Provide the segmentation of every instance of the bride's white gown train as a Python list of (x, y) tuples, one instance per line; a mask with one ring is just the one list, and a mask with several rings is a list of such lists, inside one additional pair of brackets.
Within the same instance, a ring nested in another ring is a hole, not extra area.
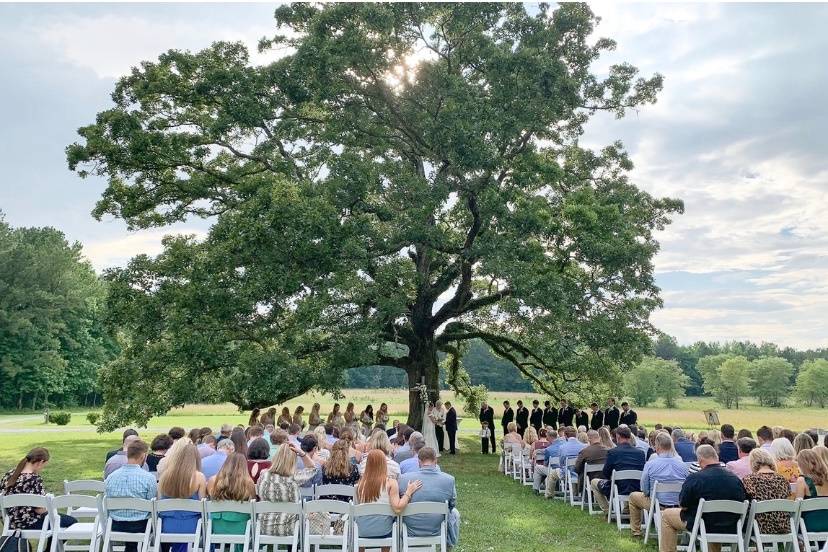
[(425, 443), (427, 447), (431, 447), (435, 452), (439, 450), (436, 434), (435, 426), (429, 415), (429, 411), (428, 406), (424, 406), (423, 419), (423, 434)]

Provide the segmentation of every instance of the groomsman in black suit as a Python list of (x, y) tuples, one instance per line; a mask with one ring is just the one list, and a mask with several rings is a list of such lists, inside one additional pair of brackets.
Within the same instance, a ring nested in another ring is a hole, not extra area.
[(504, 408), (504, 412), (501, 421), (504, 436), (507, 434), (507, 427), (509, 423), (513, 422), (515, 418), (514, 411), (511, 407), (509, 401), (504, 401), (503, 404)]
[(604, 412), (599, 409), (599, 405), (595, 402), (591, 403), (592, 415), (590, 423), (590, 428), (597, 431), (601, 427), (604, 425)]
[(579, 407), (576, 411), (574, 425), (576, 429), (582, 426), (586, 428), (589, 424), (589, 417), (586, 411)]
[(516, 421), (518, 432), (522, 437), (525, 431), (529, 424), (529, 410), (524, 406), (522, 400), (517, 401)]
[(445, 428), (448, 435), (450, 451), (452, 455), (456, 454), (456, 435), (458, 427), (456, 410), (450, 402), (446, 402), (445, 405), (447, 409), (445, 424)]
[(487, 422), (490, 433), (490, 439), (492, 452), (496, 453), (496, 439), (493, 431), (494, 425), (494, 409), (485, 402), (482, 402), (480, 412), (478, 418), (480, 423)]
[(637, 425), (637, 413), (631, 409), (628, 402), (624, 401), (621, 404), (622, 411), (620, 417), (620, 424), (624, 424), (630, 426)]
[(533, 407), (530, 414), (530, 425), (535, 428), (535, 430), (539, 432), (542, 426), (543, 422), (543, 416), (544, 412), (539, 406), (539, 401), (534, 399), (532, 403)]
[(557, 429), (557, 409), (551, 407), (551, 403), (548, 399), (544, 403), (545, 407), (543, 411), (543, 425)]
[(557, 417), (560, 427), (571, 426), (575, 413), (575, 409), (569, 405), (567, 399), (561, 399)]
[(615, 403), (615, 398), (608, 398), (608, 404), (606, 411), (605, 409), (604, 423), (608, 426), (611, 431), (615, 429), (619, 426), (620, 416), (620, 412), (618, 408)]

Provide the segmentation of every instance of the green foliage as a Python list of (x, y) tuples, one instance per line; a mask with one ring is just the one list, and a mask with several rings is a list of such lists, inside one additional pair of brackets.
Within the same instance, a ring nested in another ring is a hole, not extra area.
[(87, 421), (92, 425), (96, 425), (100, 418), (100, 413), (98, 412), (89, 412), (86, 416)]
[(49, 423), (53, 423), (57, 425), (63, 426), (68, 424), (71, 420), (71, 413), (67, 412), (52, 412), (54, 413), (49, 413), (48, 418)]
[[(711, 386), (711, 391), (718, 402), (727, 408), (734, 406), (738, 409), (740, 399), (749, 393), (750, 387), (750, 363), (744, 356), (732, 356), (724, 359), (715, 370), (715, 377), (710, 376)], [(705, 388), (707, 389), (708, 379), (705, 375)]]
[(788, 361), (780, 357), (762, 357), (750, 362), (750, 385), (752, 393), (762, 406), (778, 407), (782, 405), (789, 391), (793, 367)]
[(625, 394), (631, 398), (638, 406), (647, 406), (659, 398), (663, 398), (666, 408), (676, 408), (678, 398), (684, 397), (689, 378), (684, 374), (676, 361), (652, 357), (646, 357), (636, 367), (624, 375), (624, 386)]
[[(143, 421), (189, 399), (204, 384), (244, 408), (278, 403), (310, 389), (336, 392), (345, 381), (343, 371), (360, 366), (397, 366), (405, 371), (410, 385), (424, 378), (433, 400), (440, 385), (439, 355), (461, 340), (482, 339), (498, 357), (513, 364), (538, 389), (552, 396), (589, 391), (633, 365), (650, 346), (650, 313), (661, 304), (651, 262), (659, 247), (654, 235), (684, 208), (679, 200), (654, 198), (628, 181), (631, 160), (617, 142), (597, 152), (581, 148), (578, 140), (589, 117), (601, 109), (619, 116), (655, 101), (663, 77), (641, 77), (629, 63), (611, 65), (605, 75), (593, 74), (592, 65), (615, 43), (592, 36), (597, 19), (586, 4), (541, 5), (530, 14), (523, 4), (332, 3), (282, 5), (275, 20), (284, 33), (261, 44), (288, 53), (268, 66), (252, 66), (243, 44), (220, 42), (198, 53), (170, 50), (118, 81), (112, 96), (115, 105), (79, 131), (82, 140), (66, 149), (70, 169), (109, 181), (93, 214), (123, 218), (132, 229), (165, 226), (196, 216), (213, 218), (207, 239), (167, 238), (159, 257), (137, 256), (126, 267), (109, 272), (111, 324), (122, 333), (123, 354), (103, 371), (105, 428)], [(413, 393), (409, 422), (418, 425), (422, 405)], [(388, 342), (400, 346), (400, 354), (386, 355)], [(422, 61), (409, 67), (415, 52)]]
[(818, 359), (804, 362), (796, 379), (795, 392), (796, 397), (803, 401), (809, 406), (817, 405), (821, 408), (825, 408), (828, 403), (828, 372), (828, 360)]

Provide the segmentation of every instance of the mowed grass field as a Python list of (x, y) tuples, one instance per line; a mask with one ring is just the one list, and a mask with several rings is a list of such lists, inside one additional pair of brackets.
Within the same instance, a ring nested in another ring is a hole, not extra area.
[[(558, 501), (548, 501), (534, 495), (529, 487), (525, 487), (497, 473), (498, 457), (480, 455), (476, 420), (462, 411), (462, 401), (456, 401), (461, 417), (460, 454), (454, 457), (446, 455), (440, 461), (443, 469), (456, 477), (462, 522), (460, 552), (505, 551), (521, 550), (526, 551), (594, 552), (608, 550), (630, 552), (645, 549), (640, 543), (629, 538), (629, 532), (619, 532), (596, 516), (591, 517)], [(0, 470), (7, 471), (33, 446), (46, 446), (53, 457), (43, 474), (50, 492), (61, 493), (63, 479), (101, 478), (105, 452), (120, 445), (120, 431), (100, 434), (85, 420), (86, 410), (75, 410), (69, 426), (44, 425), (42, 413), (20, 413), (0, 416)], [(797, 408), (766, 409), (747, 402), (740, 411), (718, 409), (721, 422), (754, 430), (763, 424), (784, 426), (796, 429), (828, 426), (828, 410)], [(189, 405), (151, 420), (147, 427), (139, 430), (143, 438), (148, 440), (173, 426), (218, 428), (224, 422), (245, 423), (250, 413), (240, 413), (233, 405)], [(706, 428), (703, 410), (718, 408), (712, 400), (704, 398), (682, 399), (677, 409), (637, 408), (641, 422), (649, 426), (659, 422), (694, 429)], [(376, 408), (382, 402), (388, 402), (393, 418), (404, 420), (407, 407), (406, 390), (345, 390), (345, 399), (338, 401), (343, 405), (352, 400), (360, 411), (368, 402)], [(537, 395), (514, 393), (491, 393), (489, 400), (500, 417), (502, 400), (530, 402)], [(323, 396), (309, 395), (287, 403), (291, 410), (300, 403), (309, 409), (313, 402), (321, 403), (323, 415), (328, 413), (334, 401)], [(455, 402), (452, 393), (443, 393), (443, 399)], [(652, 544), (646, 549), (652, 552), (656, 547)]]

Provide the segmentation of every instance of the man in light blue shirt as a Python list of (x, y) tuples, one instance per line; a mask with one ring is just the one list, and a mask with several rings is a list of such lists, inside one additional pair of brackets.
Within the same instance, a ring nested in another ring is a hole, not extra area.
[[(454, 477), (439, 470), (436, 463), (436, 451), (429, 447), (423, 447), (418, 454), (420, 470), (399, 476), (399, 491), (401, 496), (405, 493), (409, 483), (418, 480), (422, 482), (422, 487), (411, 496), (411, 503), (424, 502), (448, 502), (449, 513), (447, 527), (447, 544), (452, 547), (457, 545), (459, 537), (460, 515), (456, 507), (457, 495)], [(436, 514), (418, 514), (405, 519), (409, 536), (430, 536), (439, 534), (441, 522), (444, 516)]]
[[(414, 455), (410, 458), (399, 463), (400, 469), (400, 473), (403, 474), (419, 471), (421, 466), (418, 456), (420, 450), (422, 450), (425, 446), (424, 436), (419, 432), (413, 432), (409, 438), (409, 443)], [(439, 465), (435, 464), (434, 467), (438, 472), (441, 471)]]
[[(574, 428), (565, 428), (566, 442), (559, 448), (559, 464), (558, 477), (563, 480), (568, 459), (576, 459), (578, 455), (587, 445), (581, 442), (576, 438), (577, 432)], [(577, 478), (577, 473), (574, 466), (569, 470), (572, 476)]]
[(696, 462), (695, 444), (690, 440), (686, 438), (682, 428), (677, 428), (672, 431), (672, 436), (674, 443), (675, 450), (684, 462)]
[[(641, 481), (641, 492), (634, 492), (630, 494), (629, 505), (632, 536), (641, 537), (641, 512), (650, 508), (651, 502), (650, 494), (656, 482), (683, 483), (688, 475), (688, 467), (674, 449), (671, 436), (663, 432), (657, 434), (655, 439), (656, 452), (644, 466)], [(662, 493), (658, 492), (659, 503), (663, 506), (677, 506), (679, 502), (679, 492)]]
[(229, 455), (235, 453), (235, 445), (231, 439), (223, 439), (217, 443), (215, 453), (203, 459), (201, 463), (201, 471), (207, 480), (216, 475), (220, 470)]
[[(565, 429), (563, 426), (558, 429), (558, 438), (552, 442), (549, 446), (544, 449), (544, 465), (536, 465), (533, 476), (533, 488), (536, 494), (540, 493), (540, 485), (549, 474), (548, 462), (550, 458), (559, 458), (560, 454), (560, 449), (566, 441), (565, 434)], [(553, 496), (554, 492), (554, 486), (550, 486), (547, 482), (545, 496)]]
[[(126, 455), (127, 463), (116, 470), (105, 480), (105, 496), (109, 498), (134, 498), (146, 500), (150, 500), (157, 497), (157, 483), (154, 475), (142, 469), (147, 456), (148, 446), (142, 441), (136, 439), (131, 441), (127, 448)], [(112, 529), (119, 532), (140, 533), (145, 531), (148, 519), (148, 513), (135, 510), (110, 510), (109, 515), (112, 519)], [(125, 545), (125, 552), (137, 552), (137, 543), (128, 541)]]

